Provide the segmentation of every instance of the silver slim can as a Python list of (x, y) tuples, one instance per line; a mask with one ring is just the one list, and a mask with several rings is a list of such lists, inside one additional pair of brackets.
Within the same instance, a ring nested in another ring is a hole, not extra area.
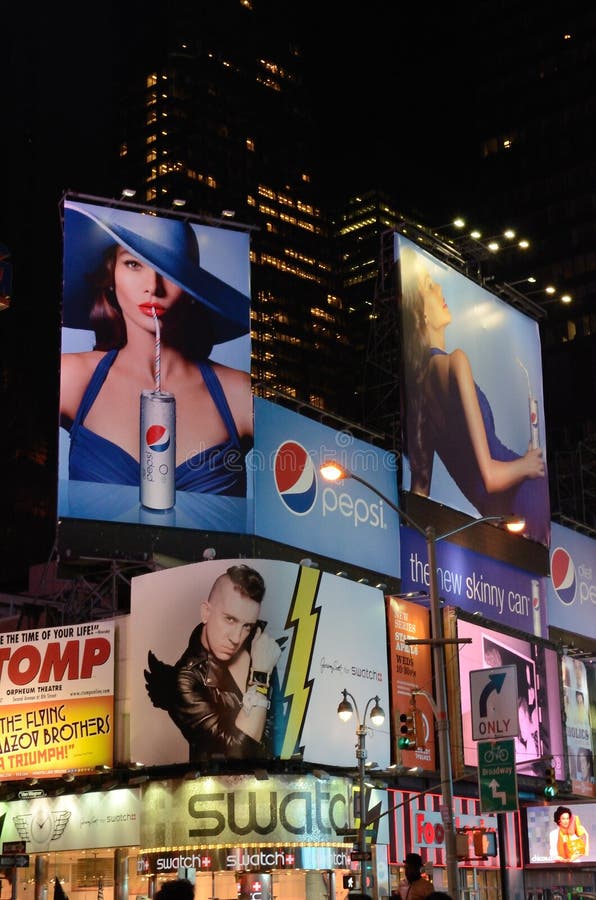
[(533, 631), (535, 636), (542, 637), (541, 610), (540, 581), (536, 580), (532, 580), (531, 584), (533, 619)]
[(140, 398), (140, 504), (146, 508), (156, 510), (168, 510), (175, 506), (176, 427), (176, 411), (174, 395), (168, 392), (144, 390)]
[(539, 435), (538, 401), (530, 396), (529, 401), (530, 433), (531, 435), (531, 448), (536, 449), (540, 446)]

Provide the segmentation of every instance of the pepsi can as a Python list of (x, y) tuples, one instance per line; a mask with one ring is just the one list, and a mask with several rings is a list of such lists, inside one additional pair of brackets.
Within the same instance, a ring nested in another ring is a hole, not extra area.
[(536, 449), (540, 446), (539, 441), (539, 430), (538, 407), (538, 401), (530, 396), (529, 401), (530, 432), (531, 438), (531, 448)]
[(540, 584), (539, 580), (532, 579), (531, 584), (532, 603), (533, 615), (533, 632), (535, 636), (542, 637), (541, 610)]
[(176, 425), (176, 414), (175, 397), (171, 393), (154, 390), (143, 390), (140, 399), (140, 502), (143, 507), (154, 510), (168, 510), (175, 506)]

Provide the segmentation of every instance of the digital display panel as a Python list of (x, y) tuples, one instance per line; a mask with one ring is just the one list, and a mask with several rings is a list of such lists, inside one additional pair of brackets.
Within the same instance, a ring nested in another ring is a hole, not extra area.
[(516, 766), (518, 774), (541, 777), (544, 770), (543, 758), (552, 756), (557, 778), (564, 779), (563, 761), (564, 753), (561, 712), (558, 658), (556, 652), (541, 642), (516, 637), (458, 618), (457, 623), (457, 635), (459, 639), (469, 639), (471, 643), (462, 643), (459, 649), (459, 678), (464, 765), (477, 766), (477, 743), (472, 739), (471, 702), (469, 673), (476, 670), (515, 666), (517, 673), (519, 734), (515, 739)]
[(580, 866), (596, 863), (596, 803), (576, 803), (564, 799), (557, 803), (526, 807), (524, 813), (527, 826), (524, 830), (527, 840), (527, 865), (532, 866)]

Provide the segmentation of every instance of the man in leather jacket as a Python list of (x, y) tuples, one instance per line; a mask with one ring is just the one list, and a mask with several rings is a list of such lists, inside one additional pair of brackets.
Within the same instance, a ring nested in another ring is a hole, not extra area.
[(148, 669), (144, 672), (147, 692), (154, 706), (165, 709), (189, 743), (189, 762), (197, 762), (216, 752), (228, 758), (252, 758), (272, 755), (267, 746), (267, 712), (270, 706), (271, 676), (281, 653), (280, 644), (264, 631), (265, 623), (258, 621), (265, 585), (260, 573), (246, 565), (234, 565), (216, 579), (207, 598), (201, 601), (201, 623), (192, 631), (187, 648), (174, 666), (162, 662), (149, 650)]

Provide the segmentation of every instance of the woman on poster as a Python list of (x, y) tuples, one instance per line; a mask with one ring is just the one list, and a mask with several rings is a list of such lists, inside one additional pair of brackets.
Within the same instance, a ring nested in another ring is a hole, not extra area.
[(405, 246), (400, 248), (401, 292), (404, 362), (406, 381), (406, 450), (411, 471), (411, 490), (424, 496), (429, 496), (435, 454), (442, 460), (449, 474), (467, 499), (482, 516), (511, 515), (522, 517), (526, 523), (524, 535), (548, 545), (550, 530), (550, 512), (547, 479), (542, 449), (529, 447), (524, 454), (518, 454), (504, 445), (498, 437), (489, 400), (474, 380), (469, 358), (461, 347), (447, 352), (445, 334), (451, 319), (451, 314), (440, 285), (434, 281), (425, 259), (413, 249)]
[(244, 497), (246, 493), (245, 457), (252, 444), (252, 399), (249, 373), (209, 360), (214, 345), (249, 333), (249, 298), (201, 267), (196, 232), (188, 222), (65, 201), (65, 323), (77, 318), (87, 321), (95, 332), (94, 349), (61, 355), (60, 422), (70, 434), (69, 479), (139, 486), (140, 474), (139, 408), (141, 393), (159, 386), (176, 397), (175, 489)]
[(552, 859), (561, 862), (578, 862), (589, 853), (589, 836), (587, 831), (581, 823), (578, 815), (574, 815), (569, 807), (559, 805), (552, 816), (557, 827), (550, 832), (550, 855)]

